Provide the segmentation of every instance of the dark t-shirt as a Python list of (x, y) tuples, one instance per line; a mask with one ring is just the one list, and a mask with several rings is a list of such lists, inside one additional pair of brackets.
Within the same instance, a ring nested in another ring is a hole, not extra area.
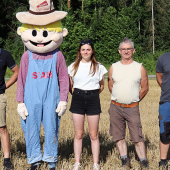
[(16, 64), (12, 56), (8, 51), (1, 49), (0, 60), (0, 94), (4, 93), (5, 91), (6, 85), (5, 87), (5, 82), (4, 77), (6, 72), (6, 68), (9, 67), (11, 69), (16, 66)]
[(156, 69), (157, 72), (162, 73), (163, 73), (162, 83), (161, 88), (161, 94), (160, 101), (163, 102), (168, 102), (166, 101), (170, 102), (170, 52), (168, 52), (160, 56), (157, 62)]

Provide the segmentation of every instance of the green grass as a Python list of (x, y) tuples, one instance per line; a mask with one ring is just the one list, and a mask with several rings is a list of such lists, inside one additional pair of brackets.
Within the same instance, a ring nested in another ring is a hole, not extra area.
[(10, 78), (12, 76), (13, 72), (8, 68), (7, 68), (5, 76), (5, 78)]
[(147, 71), (147, 74), (150, 75), (156, 75), (156, 72), (155, 71), (151, 72), (152, 71)]
[[(107, 70), (108, 71), (111, 65), (112, 64), (103, 64)], [(107, 73), (106, 72), (105, 76), (108, 76), (108, 72)]]

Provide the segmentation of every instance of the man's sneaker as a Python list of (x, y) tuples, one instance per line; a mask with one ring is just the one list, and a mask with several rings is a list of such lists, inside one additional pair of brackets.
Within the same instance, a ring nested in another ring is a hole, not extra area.
[(140, 161), (140, 166), (142, 170), (148, 170), (149, 169), (148, 160), (146, 159), (142, 161)]
[(129, 158), (123, 158), (121, 159), (122, 163), (122, 168), (125, 170), (129, 170), (130, 168), (130, 162)]
[(168, 170), (168, 163), (166, 162), (160, 161), (159, 164), (159, 168), (162, 170)]
[(39, 166), (36, 165), (34, 166), (32, 166), (28, 169), (26, 170), (37, 170), (38, 168), (37, 167)]
[(11, 161), (4, 161), (3, 167), (4, 165), (4, 170), (13, 170), (13, 167)]
[(74, 167), (73, 170), (81, 170), (81, 168), (80, 163), (76, 163), (72, 166)]
[(99, 166), (100, 165), (97, 164), (93, 165), (93, 170), (99, 170)]
[(48, 169), (50, 170), (55, 170), (57, 168), (54, 167), (52, 168)]

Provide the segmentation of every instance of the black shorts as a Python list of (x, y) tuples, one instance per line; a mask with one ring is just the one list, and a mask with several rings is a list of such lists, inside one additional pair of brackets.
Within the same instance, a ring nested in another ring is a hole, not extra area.
[(101, 113), (100, 99), (99, 96), (99, 89), (95, 90), (83, 90), (77, 89), (75, 88), (73, 93), (72, 96), (72, 100), (70, 110), (73, 113), (79, 114), (96, 115)]

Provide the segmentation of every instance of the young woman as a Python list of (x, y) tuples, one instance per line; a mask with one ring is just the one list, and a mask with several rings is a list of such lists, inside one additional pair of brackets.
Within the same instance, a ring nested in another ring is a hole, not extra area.
[(89, 132), (91, 143), (93, 158), (94, 165), (93, 166), (93, 170), (98, 170), (99, 168), (98, 162), (100, 145), (99, 144), (98, 131), (98, 127), (101, 110), (100, 104), (99, 93), (103, 92), (104, 86), (104, 77), (107, 72), (106, 68), (95, 60), (95, 52), (94, 47), (91, 40), (84, 40), (80, 42), (80, 45), (77, 52), (77, 57), (75, 62), (68, 67), (68, 71), (70, 79), (70, 92), (72, 95), (72, 100), (70, 110), (72, 113), (72, 117), (75, 131), (74, 146), (75, 162), (73, 170), (80, 170), (80, 160), (82, 148), (82, 141), (84, 133), (84, 126), (85, 114), (87, 115), (87, 119), (89, 128)]

